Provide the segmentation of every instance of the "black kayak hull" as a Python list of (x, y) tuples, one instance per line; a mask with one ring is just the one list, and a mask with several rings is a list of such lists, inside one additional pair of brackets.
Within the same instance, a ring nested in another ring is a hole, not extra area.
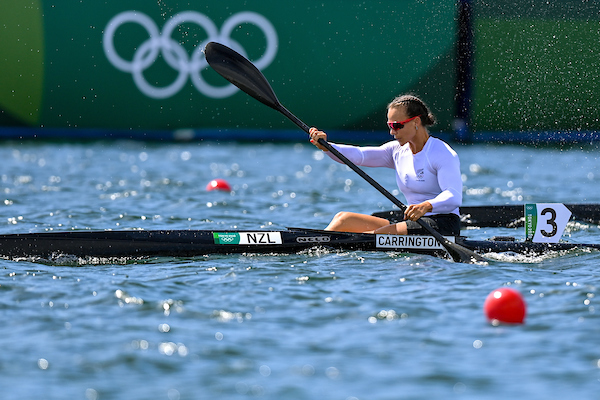
[[(85, 231), (53, 232), (0, 235), (0, 255), (6, 258), (35, 257), (48, 258), (64, 255), (83, 257), (192, 257), (216, 254), (247, 253), (295, 253), (318, 247), (339, 250), (389, 251), (426, 254), (444, 257), (447, 251), (431, 236), (406, 236), (335, 232), (309, 229), (290, 228), (282, 231), (242, 230), (177, 230)], [(511, 252), (523, 254), (539, 254), (551, 251), (569, 250), (577, 247), (600, 248), (598, 244), (559, 243), (555, 244), (535, 243), (511, 240), (472, 240), (459, 236), (450, 239), (471, 250), (481, 254), (493, 252)]]

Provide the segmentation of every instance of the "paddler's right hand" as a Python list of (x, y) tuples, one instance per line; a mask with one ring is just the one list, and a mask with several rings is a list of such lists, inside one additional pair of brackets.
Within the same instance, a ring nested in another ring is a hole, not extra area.
[(310, 142), (316, 146), (318, 148), (324, 151), (328, 151), (325, 147), (318, 143), (318, 140), (322, 138), (323, 140), (327, 141), (327, 136), (325, 132), (321, 131), (314, 127), (311, 127), (309, 131), (310, 138)]

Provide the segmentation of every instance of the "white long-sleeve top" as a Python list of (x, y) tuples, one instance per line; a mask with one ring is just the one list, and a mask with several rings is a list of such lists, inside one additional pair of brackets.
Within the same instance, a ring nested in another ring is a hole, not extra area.
[[(413, 154), (408, 143), (403, 146), (397, 141), (390, 141), (378, 147), (361, 147), (331, 143), (331, 145), (351, 161), (357, 165), (369, 167), (388, 167), (396, 170), (396, 179), (399, 189), (404, 195), (408, 204), (418, 204), (428, 200), (433, 207), (433, 211), (425, 215), (445, 213), (453, 213), (459, 215), (459, 207), (462, 202), (462, 183), (459, 158), (456, 152), (442, 140), (430, 136), (423, 149), (418, 154)], [(326, 152), (335, 161), (342, 162), (330, 152)]]

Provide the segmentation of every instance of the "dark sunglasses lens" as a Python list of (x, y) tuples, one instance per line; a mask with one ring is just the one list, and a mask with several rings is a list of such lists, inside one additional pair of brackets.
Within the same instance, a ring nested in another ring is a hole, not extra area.
[(402, 129), (404, 125), (400, 123), (396, 122), (393, 122), (388, 124), (391, 129), (396, 130)]

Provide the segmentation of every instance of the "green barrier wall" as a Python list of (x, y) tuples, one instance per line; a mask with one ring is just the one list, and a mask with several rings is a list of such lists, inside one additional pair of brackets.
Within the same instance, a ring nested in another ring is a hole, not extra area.
[(474, 36), (475, 40), (473, 93), (471, 128), (476, 131), (515, 131), (600, 130), (600, 2), (575, 0), (535, 1), (517, 1), (499, 0), (492, 2), (474, 1)]
[(437, 113), (440, 122), (438, 129), (450, 129), (454, 115), (456, 3), (448, 0), (287, 2), (265, 0), (193, 1), (59, 1), (3, 0), (0, 4), (0, 105), (2, 125), (59, 128), (148, 129), (215, 128), (294, 128), (279, 115), (240, 92), (228, 92), (228, 83), (206, 67), (203, 56), (197, 51), (208, 39), (224, 42), (244, 53), (261, 67), (284, 105), (309, 124), (328, 129), (385, 130), (385, 106), (396, 94), (412, 91), (422, 96)]
[(0, 121), (1, 125), (20, 123), (30, 125), (36, 125), (40, 119), (44, 86), (44, 36), (42, 10), (40, 1), (21, 1), (14, 0), (0, 3), (0, 111)]

